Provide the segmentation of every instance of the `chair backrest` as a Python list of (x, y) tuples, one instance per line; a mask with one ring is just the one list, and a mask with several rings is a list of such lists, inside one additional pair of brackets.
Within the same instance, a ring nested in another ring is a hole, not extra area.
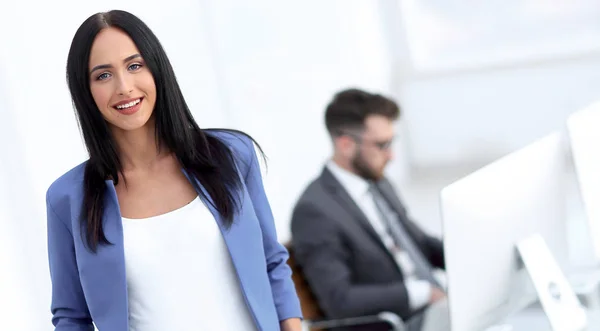
[(318, 305), (316, 299), (305, 278), (299, 265), (297, 265), (294, 256), (293, 245), (289, 243), (285, 245), (288, 251), (290, 256), (288, 260), (288, 264), (292, 270), (292, 277), (301, 305), (303, 315), (305, 320), (312, 321), (322, 319), (324, 315)]

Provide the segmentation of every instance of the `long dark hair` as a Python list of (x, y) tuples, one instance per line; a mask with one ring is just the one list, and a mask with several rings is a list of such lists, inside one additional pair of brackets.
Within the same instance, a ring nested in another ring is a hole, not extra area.
[[(157, 147), (166, 146), (176, 157), (184, 169), (198, 180), (210, 197), (214, 206), (222, 216), (228, 228), (240, 203), (238, 193), (242, 183), (237, 171), (234, 154), (227, 145), (197, 125), (185, 101), (170, 62), (158, 39), (146, 24), (133, 14), (118, 9), (107, 12), (94, 14), (84, 21), (77, 31), (72, 41), (67, 62), (67, 81), (80, 128), (89, 154), (89, 159), (85, 166), (84, 187), (84, 196), (81, 217), (81, 232), (89, 249), (95, 252), (99, 244), (110, 244), (103, 231), (102, 220), (107, 179), (113, 180), (117, 185), (122, 168), (117, 145), (106, 122), (97, 107), (91, 93), (88, 67), (91, 47), (97, 34), (102, 30), (109, 27), (117, 28), (129, 35), (139, 50), (155, 81), (157, 97), (154, 112)], [(205, 194), (200, 190), (200, 194), (205, 198)], [(226, 130), (232, 132), (243, 133), (233, 130)]]

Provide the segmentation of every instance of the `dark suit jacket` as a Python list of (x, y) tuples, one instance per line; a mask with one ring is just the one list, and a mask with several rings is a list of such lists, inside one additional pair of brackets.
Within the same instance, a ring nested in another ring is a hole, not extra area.
[[(332, 173), (325, 167), (320, 177), (311, 183), (302, 195), (294, 208), (291, 225), (293, 245), (296, 259), (317, 299), (320, 306), (328, 318), (338, 318), (360, 316), (374, 314), (384, 311), (395, 312), (405, 321), (416, 313), (410, 309), (401, 270), (372, 227), (366, 217)], [(407, 217), (406, 210), (388, 179), (383, 179), (377, 184), (386, 199), (418, 246), (434, 267), (444, 268), (443, 246), (441, 241), (426, 234)]]

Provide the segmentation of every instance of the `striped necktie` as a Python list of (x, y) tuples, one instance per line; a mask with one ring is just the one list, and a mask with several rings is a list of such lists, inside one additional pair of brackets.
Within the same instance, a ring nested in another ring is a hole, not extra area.
[(440, 289), (444, 289), (433, 274), (433, 269), (431, 265), (412, 239), (408, 234), (403, 225), (398, 219), (398, 217), (389, 206), (386, 200), (384, 199), (379, 190), (373, 183), (369, 190), (373, 197), (374, 202), (381, 217), (385, 224), (390, 235), (394, 240), (397, 246), (404, 250), (412, 260), (415, 266), (415, 274), (421, 279), (428, 281), (433, 285)]

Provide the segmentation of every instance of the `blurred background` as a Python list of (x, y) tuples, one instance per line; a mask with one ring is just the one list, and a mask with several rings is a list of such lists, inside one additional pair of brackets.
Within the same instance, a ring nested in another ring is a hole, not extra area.
[(87, 158), (65, 83), (65, 65), (70, 42), (78, 26), (92, 13), (114, 9), (126, 9), (143, 19), (158, 36), (167, 51), (189, 105), (201, 128), (226, 127), (244, 130), (259, 140), (269, 159), (264, 179), (281, 242), (290, 240), (289, 220), (295, 200), (310, 180), (319, 174), (331, 150), (324, 124), (324, 108), (336, 91), (352, 86), (392, 96), (401, 106), (400, 136), (394, 148), (396, 158), (388, 169), (415, 221), (433, 234), (441, 235), (438, 196), (440, 188), (475, 169), (521, 147), (550, 131), (562, 128), (568, 115), (600, 99), (600, 3), (596, 0), (451, 0), (310, 0), (299, 3), (270, 0), (143, 0), (85, 2), (70, 0), (7, 0), (0, 2), (0, 101), (0, 280), (0, 319), (3, 330), (50, 330), (50, 289), (46, 246), (45, 191), (56, 178)]

